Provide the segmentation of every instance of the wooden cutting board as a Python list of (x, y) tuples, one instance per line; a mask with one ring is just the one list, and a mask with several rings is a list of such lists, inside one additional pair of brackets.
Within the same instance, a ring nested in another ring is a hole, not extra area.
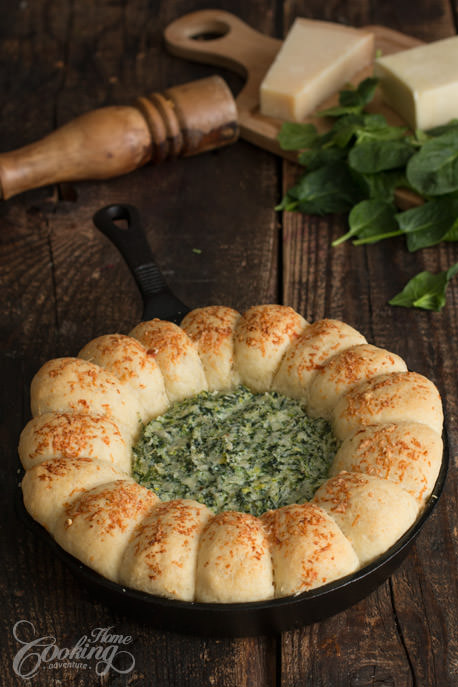
[[(282, 151), (276, 139), (282, 124), (282, 120), (264, 116), (259, 111), (259, 94), (260, 84), (281, 46), (281, 41), (263, 34), (253, 29), (233, 14), (220, 10), (204, 10), (187, 14), (171, 23), (165, 30), (165, 42), (168, 49), (174, 55), (195, 61), (211, 64), (232, 70), (246, 78), (246, 83), (236, 100), (239, 115), (240, 133), (243, 138), (282, 157), (296, 161), (297, 153), (289, 151)], [(374, 33), (376, 48), (384, 55), (421, 45), (421, 41), (385, 27), (376, 25), (362, 27)], [(386, 106), (378, 92), (367, 110), (383, 113), (389, 122), (396, 125), (405, 124), (398, 115)], [(320, 132), (329, 127), (329, 121), (320, 117), (310, 116), (303, 121), (315, 123)], [(373, 73), (373, 69), (371, 65), (361, 71), (352, 79), (352, 83), (356, 84)], [(321, 104), (320, 109), (336, 105), (338, 101), (337, 94)]]

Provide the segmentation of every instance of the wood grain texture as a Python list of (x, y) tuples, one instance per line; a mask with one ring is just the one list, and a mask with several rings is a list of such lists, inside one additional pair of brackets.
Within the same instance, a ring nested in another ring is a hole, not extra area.
[[(31, 683), (39, 687), (227, 686), (324, 687), (453, 687), (458, 684), (456, 463), (458, 451), (458, 395), (457, 391), (458, 289), (450, 288), (447, 307), (439, 314), (388, 307), (387, 302), (417, 270), (441, 270), (458, 260), (455, 243), (409, 254), (399, 238), (359, 249), (347, 243), (332, 250), (331, 241), (345, 231), (345, 218), (275, 214), (273, 207), (299, 170), (242, 141), (231, 148), (157, 167), (146, 167), (120, 179), (34, 190), (0, 205), (0, 278), (2, 286), (1, 357), (2, 386), (1, 469), (4, 491), (0, 512), (4, 526), (0, 530), (1, 577), (0, 664), (3, 685), (24, 685), (11, 664), (19, 646), (12, 633), (14, 622), (24, 619), (34, 623), (37, 635), (54, 635), (60, 647), (68, 647), (94, 628), (112, 626), (117, 634), (132, 635), (136, 669), (125, 676), (111, 671), (106, 677), (72, 668), (41, 669)], [(216, 640), (156, 631), (96, 599), (24, 526), (15, 513), (14, 497), (18, 481), (16, 447), (19, 433), (29, 416), (28, 389), (32, 375), (46, 358), (75, 353), (91, 338), (111, 331), (127, 332), (140, 319), (141, 301), (128, 270), (112, 245), (94, 228), (91, 218), (96, 210), (110, 202), (131, 202), (140, 209), (154, 254), (173, 291), (191, 307), (220, 302), (242, 310), (254, 303), (283, 302), (296, 308), (308, 319), (339, 317), (361, 330), (371, 342), (397, 352), (407, 360), (409, 367), (434, 379), (444, 398), (451, 463), (445, 494), (406, 560), (390, 580), (358, 604), (333, 618), (278, 637)], [(213, 74), (215, 68), (185, 62), (166, 53), (162, 44), (162, 29), (180, 14), (207, 7), (209, 2), (188, 0), (162, 2), (107, 0), (38, 0), (5, 4), (0, 11), (0, 151), (27, 144), (85, 111), (114, 103), (126, 104), (138, 95)], [(210, 4), (235, 13), (256, 29), (281, 39), (296, 15), (360, 25), (378, 23), (429, 41), (456, 32), (457, 3), (397, 0), (375, 3), (368, 0), (321, 2), (258, 0), (249, 3), (221, 1)], [(242, 79), (218, 69), (237, 93)]]

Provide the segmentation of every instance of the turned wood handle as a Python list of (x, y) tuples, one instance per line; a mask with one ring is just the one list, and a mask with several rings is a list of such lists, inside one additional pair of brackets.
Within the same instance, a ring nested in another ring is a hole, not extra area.
[(38, 141), (17, 150), (0, 154), (0, 198), (6, 199), (29, 189), (60, 182), (87, 179), (106, 179), (130, 172), (150, 161), (157, 163), (169, 158), (192, 155), (235, 142), (238, 136), (237, 108), (231, 92), (224, 80), (216, 75), (136, 99), (132, 106), (111, 106), (92, 111), (77, 118)]

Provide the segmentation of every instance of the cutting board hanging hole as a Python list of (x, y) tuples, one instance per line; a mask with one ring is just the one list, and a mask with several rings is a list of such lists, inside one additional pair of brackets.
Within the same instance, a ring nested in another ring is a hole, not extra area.
[(230, 30), (230, 26), (223, 22), (210, 22), (207, 26), (203, 27), (195, 33), (190, 36), (191, 39), (197, 41), (202, 41), (206, 42), (220, 39), (228, 34)]

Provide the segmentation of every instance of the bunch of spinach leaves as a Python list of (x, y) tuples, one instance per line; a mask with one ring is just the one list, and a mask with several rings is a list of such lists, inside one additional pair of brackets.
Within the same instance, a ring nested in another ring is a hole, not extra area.
[[(458, 241), (458, 119), (426, 132), (418, 131), (410, 135), (405, 127), (387, 125), (384, 115), (365, 112), (365, 107), (372, 100), (377, 84), (376, 78), (367, 78), (357, 88), (342, 90), (339, 95), (339, 105), (318, 113), (334, 119), (332, 129), (321, 135), (313, 124), (284, 123), (278, 137), (281, 147), (286, 150), (301, 150), (297, 160), (308, 169), (295, 186), (289, 189), (276, 209), (316, 214), (337, 213), (348, 213), (349, 230), (333, 242), (334, 246), (352, 238), (355, 245), (370, 244), (390, 237), (405, 235), (408, 251), (414, 251), (437, 244), (442, 241)], [(423, 198), (424, 204), (399, 213), (395, 203), (395, 191), (402, 188), (412, 190)], [(436, 275), (442, 285), (443, 298), (423, 299), (418, 295), (409, 305), (439, 310), (445, 302), (445, 291), (449, 278), (441, 277), (449, 272)], [(394, 298), (389, 303), (407, 306), (407, 300)], [(425, 278), (421, 277), (415, 285), (426, 284)]]

